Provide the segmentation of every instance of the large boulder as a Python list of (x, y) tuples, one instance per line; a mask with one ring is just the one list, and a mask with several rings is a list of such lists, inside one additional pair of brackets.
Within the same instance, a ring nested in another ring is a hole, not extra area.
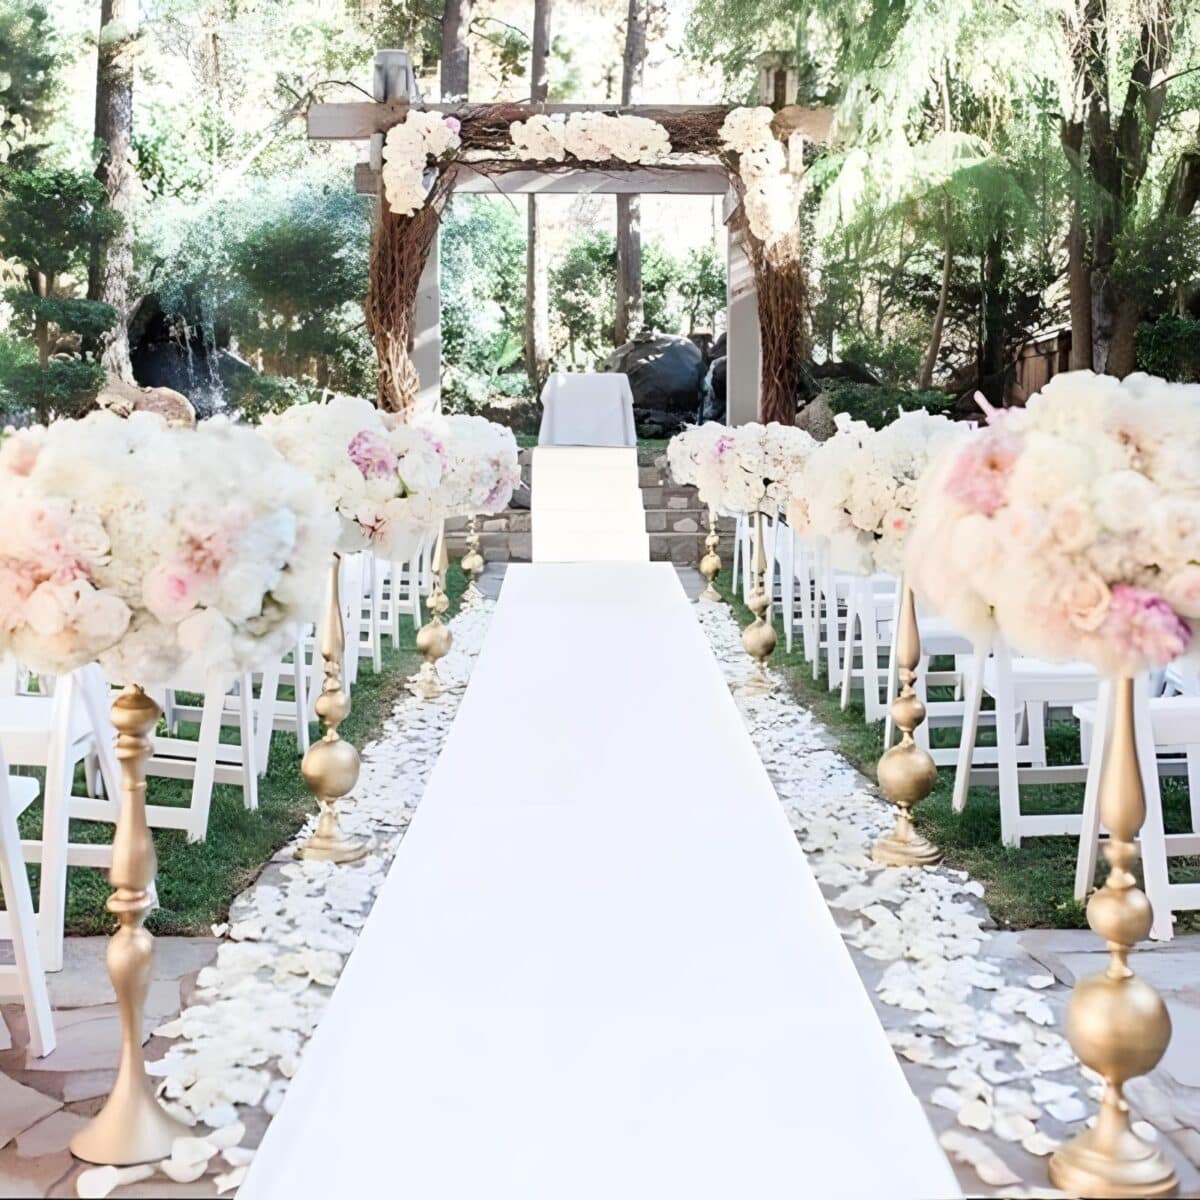
[(253, 374), (253, 367), (228, 349), (228, 331), (220, 328), (213, 331), (213, 340), (206, 338), (198, 326), (174, 319), (165, 314), (156, 295), (150, 294), (140, 300), (131, 319), (129, 331), (131, 364), (136, 382), (144, 388), (164, 388), (185, 396), (199, 416), (206, 417), (223, 408), (232, 383), (241, 375)]
[(603, 365), (603, 370), (623, 373), (628, 376), (634, 399), (635, 420), (640, 435), (646, 437), (669, 436), (698, 418), (707, 390), (707, 366), (704, 353), (689, 338), (644, 330), (631, 341), (617, 349)]
[(143, 388), (126, 382), (114, 376), (110, 376), (98, 395), (96, 401), (98, 407), (114, 413), (125, 418), (137, 411), (154, 412), (161, 416), (170, 424), (184, 426), (194, 426), (196, 422), (196, 412), (188, 398), (177, 391), (166, 387)]

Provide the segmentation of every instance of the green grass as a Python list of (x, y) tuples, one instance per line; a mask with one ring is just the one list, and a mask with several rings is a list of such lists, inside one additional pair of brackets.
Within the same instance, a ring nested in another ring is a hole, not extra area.
[[(273, 736), (267, 775), (259, 781), (259, 809), (252, 813), (243, 807), (240, 788), (218, 784), (214, 789), (207, 841), (189, 845), (182, 830), (154, 830), (157, 854), (159, 908), (146, 923), (155, 934), (188, 935), (208, 934), (212, 924), (225, 920), (232, 900), (255, 879), (279, 848), (292, 838), (316, 804), (299, 775), (300, 758), (293, 734), (279, 731)], [(405, 682), (418, 665), (413, 624), (406, 614), (401, 621), (401, 644), (393, 649), (386, 639), (381, 674), (373, 674), (364, 660), (353, 693), (351, 715), (341, 728), (342, 735), (360, 749), (377, 736)], [(68, 869), (67, 933), (74, 935), (108, 934), (114, 923), (104, 906), (111, 889), (103, 872), (84, 868)], [(191, 782), (154, 778), (149, 781), (149, 798), (155, 804), (187, 804)], [(72, 841), (99, 843), (111, 842), (114, 827), (103, 822), (71, 821)], [(31, 807), (21, 818), (22, 832), (27, 837), (40, 834), (40, 804)], [(448, 575), (448, 592), (456, 604), (465, 581), (456, 564)], [(37, 867), (30, 867), (31, 884), (37, 889)]]
[[(941, 767), (935, 791), (916, 809), (916, 826), (943, 851), (947, 866), (965, 870), (984, 885), (986, 902), (998, 926), (1013, 928), (1086, 928), (1084, 906), (1072, 897), (1078, 839), (1067, 837), (1028, 837), (1019, 849), (1001, 845), (998, 795), (994, 788), (971, 787), (963, 813), (952, 812), (953, 767)], [(771, 665), (785, 674), (792, 695), (825, 724), (845, 757), (874, 782), (876, 764), (883, 751), (883, 723), (865, 725), (861, 701), (855, 697), (845, 712), (840, 707), (840, 691), (827, 691), (825, 670), (814, 682), (811, 665), (804, 661), (798, 627), (791, 655), (785, 652), (781, 622), (776, 622), (780, 640)], [(1083, 784), (1059, 784), (1022, 789), (1023, 811), (1039, 813), (1081, 812)], [(1175, 778), (1163, 780), (1164, 818), (1168, 833), (1190, 830), (1187, 783)], [(1074, 724), (1057, 723), (1047, 728), (1048, 760), (1052, 763), (1079, 763), (1079, 739)], [(1200, 860), (1172, 860), (1172, 879), (1200, 879)], [(933, 745), (956, 745), (957, 730), (933, 729)], [(732, 598), (733, 614), (743, 628), (753, 617), (739, 598)], [(727, 599), (731, 598), (729, 573), (723, 571), (717, 585)], [(1198, 923), (1195, 914), (1178, 918), (1177, 929), (1182, 930)], [(994, 731), (980, 730), (979, 744), (986, 743)]]

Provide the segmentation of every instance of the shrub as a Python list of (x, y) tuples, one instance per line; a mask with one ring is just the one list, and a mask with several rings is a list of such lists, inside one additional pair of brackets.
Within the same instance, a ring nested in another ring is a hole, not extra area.
[(45, 368), (39, 366), (36, 351), (29, 342), (0, 336), (0, 412), (10, 418), (30, 416), (42, 424), (59, 417), (77, 417), (90, 410), (105, 379), (104, 369), (98, 363), (74, 358), (53, 358)]
[(857, 383), (840, 380), (826, 380), (821, 383), (833, 413), (846, 412), (853, 418), (867, 422), (872, 428), (880, 429), (895, 419), (899, 410), (911, 411), (923, 408), (932, 413), (954, 417), (956, 412), (956, 398), (939, 391), (919, 391), (912, 389)]
[(247, 421), (256, 423), (266, 414), (282, 412), (296, 404), (312, 401), (319, 390), (312, 385), (299, 380), (269, 375), (245, 372), (238, 375), (230, 387), (228, 399), (230, 405), (239, 409)]
[(1155, 322), (1139, 325), (1136, 337), (1136, 361), (1138, 369), (1177, 382), (1200, 382), (1200, 320), (1177, 317), (1166, 317)]

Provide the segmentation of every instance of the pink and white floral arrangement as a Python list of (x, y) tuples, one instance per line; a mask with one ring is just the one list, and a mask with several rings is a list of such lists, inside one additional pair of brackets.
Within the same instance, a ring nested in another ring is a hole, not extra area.
[(683, 477), (696, 484), (702, 501), (716, 512), (728, 514), (763, 512), (772, 517), (787, 504), (788, 482), (817, 444), (807, 432), (777, 423), (751, 423), (733, 427), (710, 422), (677, 435), (668, 446), (668, 461), (677, 480)]
[(441, 517), (468, 516), (501, 512), (508, 506), (514, 490), (521, 482), (517, 443), (510, 429), (479, 416), (451, 415), (424, 419), (417, 424), (444, 450), (444, 471), (433, 502)]
[(919, 410), (906, 413), (879, 431), (839, 413), (837, 433), (810, 456), (803, 471), (793, 477), (788, 519), (798, 533), (827, 539), (835, 568), (861, 574), (882, 571), (899, 574), (903, 568), (904, 546), (913, 521), (919, 481), (932, 459), (960, 434), (961, 426), (947, 418)]
[(1140, 374), (1119, 380), (1084, 371), (1059, 374), (1023, 408), (989, 413), (989, 424), (941, 454), (922, 482), (919, 508), (906, 550), (906, 570), (916, 593), (968, 632), (998, 629), (1020, 650), (1048, 659), (1085, 659), (1108, 675), (1130, 675), (1163, 665), (1197, 648), (1200, 620), (1200, 386), (1173, 384)]
[(389, 209), (399, 215), (412, 215), (422, 208), (426, 199), (425, 172), (430, 162), (441, 160), (459, 147), (461, 124), (456, 118), (411, 108), (403, 120), (389, 129), (384, 140), (381, 179)]
[(331, 511), (336, 511), (342, 522), (338, 550), (349, 553), (370, 549), (394, 561), (408, 561), (440, 520), (436, 497), (448, 462), (447, 448), (431, 431), (390, 419), (364, 399), (337, 395), (324, 404), (302, 404), (264, 418), (260, 430), (287, 461), (305, 471)]
[(0, 446), (0, 650), (37, 669), (60, 674), (97, 659), (113, 679), (144, 684), (163, 681), (188, 660), (225, 674), (245, 670), (284, 650), (293, 640), (295, 626), (314, 617), (337, 525), (303, 473), (288, 465), (254, 430), (215, 419), (194, 430), (170, 427), (155, 415), (138, 413), (125, 420), (105, 412), (17, 432)]

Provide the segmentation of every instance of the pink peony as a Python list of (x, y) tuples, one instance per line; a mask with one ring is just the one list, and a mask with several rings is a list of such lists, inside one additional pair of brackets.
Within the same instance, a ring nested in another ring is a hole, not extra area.
[(453, 116), (447, 116), (442, 119), (445, 125), (453, 134), (458, 135), (461, 131), (461, 121), (457, 118)]
[(356, 435), (348, 445), (348, 455), (365, 479), (382, 478), (396, 473), (398, 462), (396, 454), (382, 437), (368, 430), (364, 430)]
[(156, 619), (165, 624), (176, 624), (195, 608), (196, 575), (187, 565), (181, 564), (159, 564), (148, 573), (143, 582), (143, 601), (147, 609)]
[(32, 473), (40, 450), (44, 431), (24, 430), (6, 437), (0, 449), (0, 469), (14, 475), (27, 477)]
[(1019, 438), (1000, 428), (989, 428), (966, 444), (956, 457), (946, 483), (946, 492), (972, 511), (992, 516), (1007, 503), (1008, 484), (1020, 453), (1021, 444)]
[(715, 456), (718, 461), (723, 460), (726, 453), (735, 448), (737, 444), (736, 440), (732, 435), (724, 434), (716, 438), (713, 444), (713, 451)]
[(1099, 632), (1127, 658), (1135, 656), (1144, 658), (1152, 668), (1162, 668), (1185, 652), (1191, 639), (1191, 630), (1162, 596), (1150, 590), (1125, 584), (1118, 584), (1112, 588), (1108, 615)]

